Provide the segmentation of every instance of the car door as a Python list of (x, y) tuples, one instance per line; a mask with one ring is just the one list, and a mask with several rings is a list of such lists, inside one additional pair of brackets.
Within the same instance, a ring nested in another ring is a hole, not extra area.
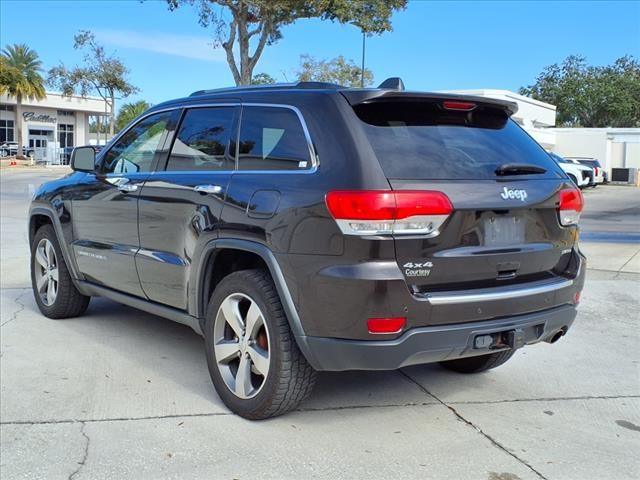
[(198, 257), (198, 249), (211, 239), (216, 238), (219, 227), (221, 213), (228, 183), (235, 166), (235, 135), (239, 106), (225, 104), (216, 106), (185, 108), (180, 122), (172, 138), (164, 169), (160, 168), (149, 177), (141, 191), (139, 203), (139, 232), (141, 248), (136, 258), (136, 262), (143, 290), (149, 299), (178, 309), (187, 310), (189, 279), (193, 259)]
[(95, 173), (87, 173), (84, 179), (72, 193), (72, 218), (74, 233), (73, 249), (80, 271), (88, 281), (133, 295), (144, 297), (137, 272), (134, 258), (139, 248), (137, 203), (141, 188), (151, 172), (165, 142), (170, 121), (175, 112), (165, 111), (146, 116), (120, 136), (102, 156)]

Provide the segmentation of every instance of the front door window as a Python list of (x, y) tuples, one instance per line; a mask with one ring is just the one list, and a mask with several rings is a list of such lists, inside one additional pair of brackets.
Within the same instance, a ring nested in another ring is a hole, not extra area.
[(102, 174), (118, 173), (116, 174), (151, 172), (153, 161), (157, 152), (163, 146), (166, 136), (168, 124), (173, 114), (173, 110), (152, 115), (142, 120), (121, 136), (106, 154), (101, 169)]

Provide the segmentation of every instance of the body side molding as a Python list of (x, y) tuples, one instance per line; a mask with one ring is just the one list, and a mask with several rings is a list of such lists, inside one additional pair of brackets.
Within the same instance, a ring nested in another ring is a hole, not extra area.
[(79, 281), (79, 286), (82, 293), (86, 295), (107, 297), (112, 300), (143, 311), (166, 318), (173, 321), (189, 326), (198, 334), (202, 336), (199, 320), (189, 315), (183, 311), (162, 305), (157, 303), (120, 292), (85, 281)]

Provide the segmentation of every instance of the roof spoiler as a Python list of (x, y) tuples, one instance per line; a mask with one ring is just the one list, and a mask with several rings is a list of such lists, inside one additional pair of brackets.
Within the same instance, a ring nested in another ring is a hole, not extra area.
[(503, 109), (510, 116), (518, 111), (518, 107), (517, 103), (504, 100), (478, 96), (454, 94), (442, 93), (431, 93), (391, 90), (384, 90), (380, 89), (372, 90), (347, 90), (340, 91), (352, 106), (365, 103), (371, 103), (389, 101), (397, 101), (401, 102), (412, 101), (424, 101), (439, 102), (450, 101), (471, 102), (481, 106), (486, 106)]

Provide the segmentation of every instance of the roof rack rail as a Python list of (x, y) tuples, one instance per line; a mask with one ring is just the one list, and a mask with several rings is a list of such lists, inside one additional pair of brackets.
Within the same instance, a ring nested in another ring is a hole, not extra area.
[(190, 97), (205, 95), (216, 93), (231, 92), (256, 91), (265, 90), (299, 89), (341, 89), (346, 87), (338, 84), (326, 82), (304, 81), (292, 83), (279, 83), (255, 85), (247, 85), (214, 89), (200, 90), (192, 93)]

